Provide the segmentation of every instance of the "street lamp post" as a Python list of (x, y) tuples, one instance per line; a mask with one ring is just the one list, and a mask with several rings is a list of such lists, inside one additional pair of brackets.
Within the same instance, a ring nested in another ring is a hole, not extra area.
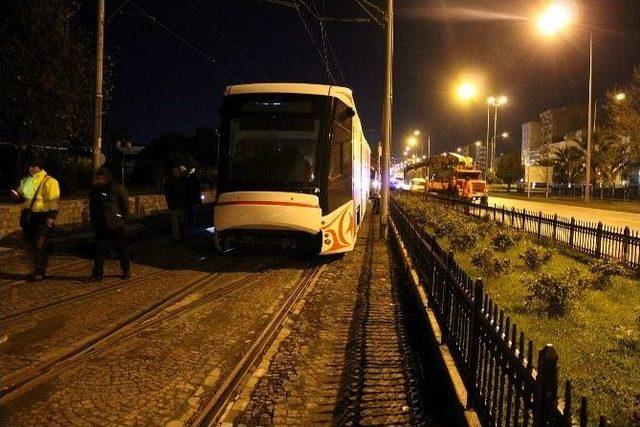
[(589, 71), (588, 94), (588, 115), (586, 159), (585, 187), (584, 198), (585, 203), (590, 201), (591, 164), (592, 136), (593, 135), (592, 118), (592, 92), (593, 84), (592, 86), (593, 72), (593, 33), (590, 31), (589, 38)]
[[(487, 169), (493, 171), (494, 167), (495, 159), (495, 154), (497, 135), (498, 108), (506, 104), (507, 102), (507, 97), (503, 95), (498, 97), (491, 96), (487, 98), (488, 110), (489, 112), (489, 107), (493, 106), (494, 110), (493, 130), (493, 134), (490, 146), (489, 147), (488, 140), (488, 135), (487, 138), (487, 159), (488, 165)], [(489, 133), (489, 128), (487, 131), (487, 136)]]

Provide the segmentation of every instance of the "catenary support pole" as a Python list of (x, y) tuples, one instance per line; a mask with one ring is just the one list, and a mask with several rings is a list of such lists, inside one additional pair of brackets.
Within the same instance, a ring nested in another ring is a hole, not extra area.
[(388, 234), (389, 208), (389, 177), (390, 155), (392, 128), (392, 99), (393, 44), (393, 0), (387, 0), (386, 47), (385, 82), (385, 89), (383, 105), (383, 121), (382, 125), (383, 135), (382, 166), (382, 183), (381, 187), (382, 191), (381, 210), (381, 232), (383, 237), (387, 238)]
[(96, 40), (95, 86), (94, 115), (93, 155), (93, 159), (92, 164), (94, 172), (101, 166), (102, 127), (102, 102), (103, 96), (102, 92), (103, 80), (103, 62), (104, 38), (105, 0), (98, 0), (97, 11)]

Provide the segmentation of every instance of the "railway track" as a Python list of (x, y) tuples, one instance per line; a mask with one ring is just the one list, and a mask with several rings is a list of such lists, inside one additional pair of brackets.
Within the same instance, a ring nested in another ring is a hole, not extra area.
[(276, 338), (284, 321), (302, 299), (315, 281), (320, 277), (326, 266), (320, 265), (308, 269), (298, 280), (284, 302), (271, 318), (267, 325), (253, 342), (251, 346), (226, 378), (223, 383), (218, 386), (216, 392), (197, 412), (188, 423), (193, 427), (218, 425), (228, 406), (234, 400), (243, 381), (259, 363), (264, 355)]
[[(67, 270), (84, 264), (88, 264), (92, 262), (92, 259), (76, 259), (63, 263), (50, 266), (47, 270), (49, 274)], [(153, 247), (160, 242), (164, 240), (160, 238), (159, 238), (131, 245), (129, 250), (135, 251), (149, 247)], [(4, 283), (0, 283), (0, 290), (4, 292), (9, 290), (17, 286), (28, 282), (28, 279), (21, 279), (12, 281)]]
[(88, 358), (104, 352), (121, 344), (146, 329), (167, 321), (187, 311), (192, 310), (220, 297), (232, 294), (245, 286), (262, 279), (280, 265), (263, 271), (252, 271), (241, 277), (229, 280), (209, 291), (201, 297), (193, 301), (184, 298), (205, 286), (240, 264), (241, 259), (228, 264), (222, 271), (206, 274), (192, 281), (188, 285), (145, 308), (140, 310), (124, 319), (116, 325), (87, 338), (68, 348), (63, 352), (55, 357), (40, 364), (15, 371), (4, 377), (0, 397), (0, 407), (29, 391), (48, 379), (58, 376), (67, 370), (81, 363)]
[[(11, 320), (15, 320), (30, 314), (35, 314), (46, 310), (75, 302), (104, 293), (118, 291), (128, 287), (161, 277), (167, 274), (165, 270), (159, 270), (145, 275), (133, 278), (117, 284), (107, 282), (104, 286), (100, 286), (99, 288), (82, 291), (74, 294), (65, 296), (48, 303), (0, 316), (0, 322), (5, 322)], [(201, 259), (203, 257), (199, 254), (192, 257), (183, 257), (174, 259), (173, 262), (185, 262), (188, 269), (190, 263)]]

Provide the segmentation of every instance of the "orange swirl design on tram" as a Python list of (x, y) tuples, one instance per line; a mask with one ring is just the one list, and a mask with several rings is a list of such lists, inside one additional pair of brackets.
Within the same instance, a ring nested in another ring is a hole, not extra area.
[[(338, 216), (336, 216), (333, 220), (323, 227), (322, 226), (323, 233), (327, 233), (331, 236), (332, 246), (326, 251), (329, 252), (334, 251), (349, 247), (352, 243), (355, 236), (355, 223), (351, 205), (347, 205)], [(332, 226), (337, 223), (337, 230), (333, 229)], [(348, 226), (345, 231), (345, 222), (348, 221)]]

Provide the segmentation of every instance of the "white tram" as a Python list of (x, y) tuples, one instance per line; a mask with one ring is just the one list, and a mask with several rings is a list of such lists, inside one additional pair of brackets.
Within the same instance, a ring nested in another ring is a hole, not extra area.
[(350, 88), (335, 86), (293, 83), (261, 83), (230, 86), (226, 88), (221, 109), (221, 130), (217, 203), (214, 210), (215, 242), (221, 251), (257, 242), (273, 243), (283, 248), (306, 249), (322, 255), (346, 252), (353, 249), (359, 227), (364, 217), (369, 193), (370, 167), (370, 149), (365, 139)]

